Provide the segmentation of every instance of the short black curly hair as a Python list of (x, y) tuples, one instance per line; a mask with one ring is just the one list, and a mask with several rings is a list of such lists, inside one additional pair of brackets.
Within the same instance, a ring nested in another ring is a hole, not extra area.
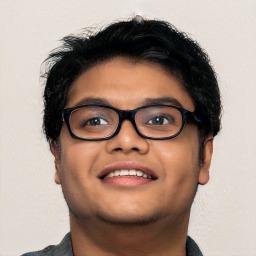
[(126, 57), (136, 61), (146, 61), (155, 63), (160, 65), (181, 81), (185, 89), (192, 99), (195, 106), (195, 111), (202, 121), (201, 127), (199, 127), (200, 141), (203, 141), (206, 135), (211, 134), (214, 136), (220, 131), (221, 104), (219, 88), (215, 72), (206, 53), (196, 42), (167, 22), (159, 20), (134, 20), (116, 22), (96, 32), (86, 29), (81, 35), (64, 37), (62, 46), (51, 53), (46, 61), (48, 67), (44, 75), (46, 79), (44, 94), (44, 115), (43, 128), (47, 139), (50, 145), (58, 140), (62, 125), (62, 112), (68, 100), (68, 94), (74, 81), (84, 72), (90, 68), (100, 63), (111, 59), (120, 56)]

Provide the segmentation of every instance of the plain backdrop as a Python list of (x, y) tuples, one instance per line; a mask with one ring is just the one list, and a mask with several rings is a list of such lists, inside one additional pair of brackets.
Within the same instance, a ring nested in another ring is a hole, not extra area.
[(54, 166), (52, 157), (42, 131), (42, 82), (39, 77), (41, 64), (51, 50), (60, 45), (59, 40), (67, 34), (79, 32), (85, 27), (97, 27), (122, 19), (127, 19), (138, 13), (147, 18), (155, 18), (167, 20), (199, 42), (208, 53), (218, 75), (224, 108), (222, 130), (215, 140), (210, 182), (205, 186), (200, 187), (192, 210), (189, 233), (197, 242), (205, 256), (256, 256), (256, 99), (256, 28), (256, 1), (252, 0), (192, 0), (188, 1), (182, 0), (140, 0), (136, 1), (98, 0), (0, 0), (0, 210), (0, 256), (14, 256), (29, 251), (41, 249), (50, 244), (58, 244), (69, 229), (68, 211), (59, 186), (54, 183)]

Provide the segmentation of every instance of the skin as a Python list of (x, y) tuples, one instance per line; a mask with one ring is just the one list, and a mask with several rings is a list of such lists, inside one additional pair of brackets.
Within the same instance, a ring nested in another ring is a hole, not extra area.
[[(185, 256), (185, 247), (190, 210), (197, 188), (198, 183), (207, 184), (209, 177), (209, 170), (213, 147), (213, 136), (208, 136), (205, 141), (204, 160), (201, 167), (199, 163), (199, 152), (198, 131), (196, 126), (192, 124), (187, 124), (180, 135), (170, 140), (152, 140), (143, 138), (138, 135), (129, 120), (125, 120), (118, 135), (109, 140), (101, 141), (83, 141), (72, 138), (64, 122), (60, 136), (61, 151), (54, 143), (51, 148), (55, 161), (56, 170), (55, 179), (56, 183), (61, 184), (65, 198), (69, 207), (72, 243), (75, 256), (86, 255), (104, 256), (125, 255), (166, 255)], [(186, 109), (193, 112), (194, 106), (193, 101), (177, 79), (173, 77), (157, 64), (144, 62), (132, 62), (127, 59), (118, 57), (95, 66), (82, 74), (73, 84), (66, 107), (72, 107), (89, 97), (93, 98), (98, 97), (107, 100), (110, 105), (123, 110), (136, 108), (145, 105), (145, 98), (160, 98), (168, 96), (176, 99)], [(127, 187), (106, 185), (97, 176), (108, 165), (125, 162), (139, 164), (151, 168), (157, 176), (157, 180), (142, 186)]]

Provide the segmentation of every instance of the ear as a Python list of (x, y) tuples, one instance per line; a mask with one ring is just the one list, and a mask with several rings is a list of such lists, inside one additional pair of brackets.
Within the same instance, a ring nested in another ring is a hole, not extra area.
[(56, 184), (61, 184), (60, 173), (60, 155), (59, 155), (60, 153), (58, 149), (58, 147), (55, 141), (50, 147), (51, 151), (51, 153), (52, 153), (54, 157), (55, 169), (55, 180)]
[(212, 135), (207, 137), (206, 138), (204, 142), (203, 157), (203, 159), (200, 167), (200, 171), (198, 180), (199, 184), (204, 185), (209, 181), (209, 170), (210, 168), (213, 151), (213, 137)]

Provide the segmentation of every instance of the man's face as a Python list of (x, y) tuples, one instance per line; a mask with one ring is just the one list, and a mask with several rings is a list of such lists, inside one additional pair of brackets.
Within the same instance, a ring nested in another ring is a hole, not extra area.
[[(138, 223), (166, 218), (174, 219), (188, 217), (191, 205), (199, 182), (205, 184), (208, 180), (208, 168), (200, 167), (199, 162), (199, 152), (198, 131), (196, 126), (192, 124), (187, 124), (179, 136), (169, 140), (152, 140), (143, 138), (138, 135), (130, 121), (125, 120), (118, 135), (109, 140), (97, 141), (83, 141), (72, 138), (64, 122), (60, 136), (61, 150), (60, 155), (55, 145), (51, 146), (55, 157), (56, 171), (55, 181), (62, 185), (64, 195), (70, 210), (70, 215), (89, 220), (105, 219), (110, 222), (123, 223)], [(130, 110), (146, 105), (149, 99), (162, 104), (170, 102), (163, 102), (162, 98), (174, 99), (180, 103), (182, 107), (190, 111), (194, 112), (194, 105), (191, 98), (178, 81), (157, 64), (142, 62), (134, 63), (124, 58), (115, 58), (109, 61), (97, 65), (82, 74), (74, 83), (70, 93), (66, 108), (81, 105), (87, 102), (94, 103), (99, 103), (99, 99), (109, 105), (122, 110)], [(154, 180), (141, 177), (129, 177), (102, 179), (102, 174), (107, 175), (109, 172), (122, 169), (149, 172), (154, 176)], [(210, 139), (210, 145), (205, 151), (205, 158), (210, 160), (212, 143)]]

